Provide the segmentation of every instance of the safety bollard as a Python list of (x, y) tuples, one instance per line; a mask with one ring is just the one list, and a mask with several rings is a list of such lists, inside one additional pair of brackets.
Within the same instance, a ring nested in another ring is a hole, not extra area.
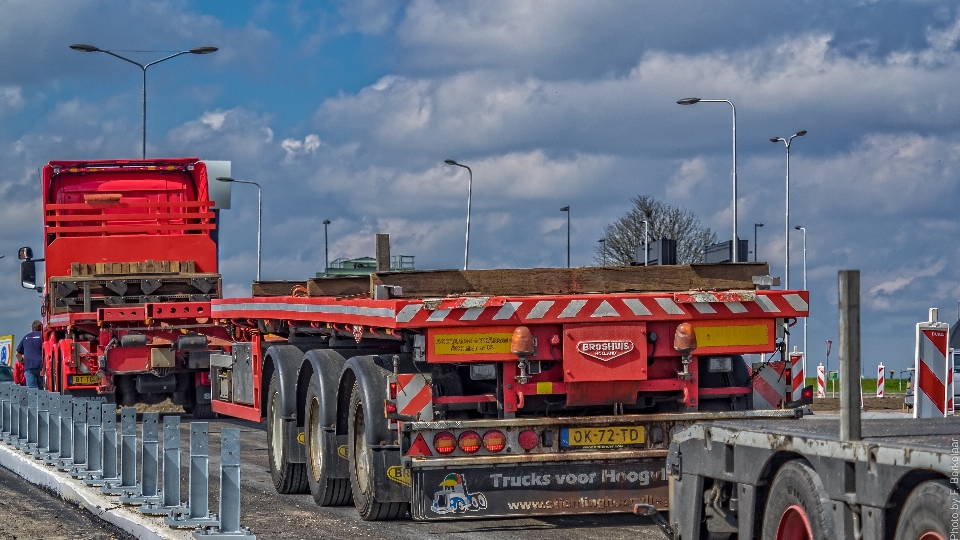
[(59, 454), (60, 446), (60, 412), (61, 396), (55, 392), (48, 392), (48, 399), (47, 444), (47, 450), (36, 458), (41, 459), (45, 462), (52, 457)]
[(57, 467), (58, 470), (70, 472), (78, 471), (82, 471), (86, 469), (86, 440), (87, 431), (86, 427), (87, 407), (88, 402), (85, 399), (77, 398), (73, 400), (73, 408), (72, 413), (73, 417), (72, 450), (72, 461), (70, 466), (63, 465)]
[(103, 471), (102, 460), (102, 405), (97, 401), (88, 402), (87, 413), (87, 439), (86, 454), (87, 466), (85, 472), (80, 472), (76, 474), (76, 478), (82, 478), (85, 484), (98, 486), (102, 484)]
[(102, 475), (95, 483), (85, 482), (89, 485), (102, 486), (108, 483), (119, 481), (118, 468), (118, 456), (116, 416), (116, 404), (104, 404), (101, 406), (102, 414), (101, 448), (102, 466)]
[(0, 440), (5, 440), (10, 432), (10, 401), (12, 390), (12, 385), (0, 385)]
[(19, 449), (23, 449), (27, 443), (29, 435), (29, 393), (27, 392), (27, 388), (23, 387), (19, 393), (19, 426), (18, 437), (14, 444), (15, 447)]
[(209, 460), (208, 437), (208, 422), (192, 422), (190, 426), (191, 431), (190, 444), (190, 461), (188, 495), (187, 507), (181, 506), (171, 509), (164, 522), (169, 526), (175, 528), (190, 528), (208, 526), (219, 526), (219, 520), (217, 516), (209, 513), (209, 481), (208, 470)]
[(101, 489), (102, 494), (119, 495), (125, 492), (136, 490), (137, 484), (136, 472), (137, 458), (137, 452), (136, 443), (137, 437), (136, 414), (135, 408), (126, 407), (121, 410), (121, 437), (120, 460), (120, 482), (106, 482)]
[(49, 439), (48, 423), (49, 421), (49, 393), (45, 390), (40, 390), (37, 395), (37, 441), (36, 446), (31, 453), (31, 457), (39, 458), (48, 451)]
[(171, 508), (181, 506), (180, 479), (180, 416), (166, 416), (163, 423), (163, 462), (162, 469), (163, 487), (161, 491), (161, 499), (157, 502), (145, 502), (138, 511), (146, 515), (168, 515)]
[(248, 528), (240, 526), (240, 428), (224, 428), (221, 432), (220, 489), (219, 508), (219, 514), (220, 522), (219, 526), (203, 528), (192, 533), (195, 539), (224, 539), (255, 540), (256, 536)]
[(158, 482), (159, 470), (158, 458), (159, 452), (158, 424), (159, 412), (148, 412), (143, 414), (142, 421), (142, 441), (141, 478), (137, 488), (123, 493), (118, 501), (122, 504), (129, 505), (140, 505), (150, 502), (159, 502)]
[(57, 466), (55, 467), (72, 465), (73, 433), (73, 406), (74, 398), (65, 395), (60, 397), (60, 450), (57, 456), (45, 459), (45, 464)]

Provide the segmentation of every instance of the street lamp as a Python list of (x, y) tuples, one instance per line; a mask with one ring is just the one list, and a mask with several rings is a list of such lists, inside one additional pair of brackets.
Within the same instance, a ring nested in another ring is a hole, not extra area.
[[(649, 266), (649, 247), (648, 243), (649, 239), (649, 232), (648, 228), (649, 224), (648, 220), (640, 220), (644, 225), (644, 243), (643, 241), (644, 249), (644, 266)], [(662, 264), (662, 261), (659, 263)]]
[(146, 64), (142, 64), (108, 50), (104, 50), (92, 45), (84, 44), (74, 44), (69, 46), (72, 49), (81, 52), (101, 52), (115, 57), (138, 66), (141, 68), (143, 74), (142, 95), (142, 158), (145, 159), (146, 137), (146, 71), (148, 67), (184, 54), (194, 54), (201, 55), (216, 52), (219, 48), (210, 46), (198, 47), (184, 51), (180, 51), (176, 53), (152, 62)]
[[(806, 266), (806, 229), (799, 225), (794, 227), (803, 233), (803, 289), (807, 291)], [(804, 329), (803, 349), (804, 353), (803, 362), (804, 376), (806, 376), (806, 361), (807, 339), (807, 321), (808, 317), (804, 317), (803, 324), (804, 322)]]
[(806, 130), (801, 130), (796, 133), (787, 139), (780, 137), (774, 137), (769, 140), (772, 142), (784, 142), (786, 147), (786, 200), (785, 223), (785, 282), (784, 289), (788, 291), (790, 287), (789, 258), (790, 253), (789, 246), (789, 230), (790, 190), (790, 148), (792, 140), (796, 137), (804, 136), (807, 132)]
[(468, 270), (469, 239), (470, 229), (471, 199), (472, 201), (472, 169), (465, 165), (459, 163), (452, 159), (447, 159), (443, 162), (448, 165), (457, 166), (467, 169), (469, 173), (468, 190), (467, 221), (466, 219), (466, 236), (464, 262), (464, 270)]
[(683, 98), (676, 102), (681, 105), (692, 105), (701, 102), (713, 102), (726, 103), (730, 105), (732, 110), (733, 128), (732, 132), (733, 146), (733, 165), (732, 169), (733, 191), (732, 211), (733, 217), (732, 262), (739, 262), (738, 255), (737, 214), (737, 172), (736, 117), (736, 112), (734, 104), (728, 100), (707, 99), (693, 98)]
[(322, 222), (324, 226), (325, 252), (325, 259), (324, 276), (328, 275), (329, 262), (328, 249), (328, 226), (331, 222), (330, 220), (326, 219)]
[(256, 182), (251, 181), (239, 180), (229, 177), (217, 177), (216, 180), (223, 182), (229, 182), (254, 185), (258, 191), (258, 212), (257, 235), (257, 264), (256, 281), (260, 282), (261, 270), (261, 225), (262, 203), (262, 195), (261, 186)]
[(602, 244), (602, 253), (603, 267), (606, 267), (606, 238), (602, 238), (597, 241)]
[(754, 227), (755, 229), (755, 236), (754, 249), (755, 261), (753, 262), (757, 262), (758, 247), (757, 236), (757, 230), (759, 227), (763, 227), (765, 225), (762, 223), (755, 223)]
[(570, 206), (565, 206), (560, 209), (561, 212), (567, 212), (567, 268), (571, 268), (570, 253)]

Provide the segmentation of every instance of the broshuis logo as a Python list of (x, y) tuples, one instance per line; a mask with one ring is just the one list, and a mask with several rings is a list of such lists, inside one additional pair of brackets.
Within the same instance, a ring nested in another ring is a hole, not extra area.
[(606, 362), (634, 351), (634, 343), (630, 340), (592, 340), (590, 341), (582, 341), (577, 343), (577, 350), (582, 354)]

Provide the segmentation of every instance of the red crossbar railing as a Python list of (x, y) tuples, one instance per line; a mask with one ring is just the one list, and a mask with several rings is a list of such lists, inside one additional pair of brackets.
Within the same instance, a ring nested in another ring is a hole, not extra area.
[(210, 209), (214, 203), (210, 201), (159, 202), (124, 202), (106, 199), (83, 203), (47, 204), (45, 208), (45, 229), (48, 234), (61, 235), (70, 234), (95, 236), (115, 234), (149, 233), (158, 234), (192, 231), (205, 233), (216, 228), (212, 221), (215, 215)]

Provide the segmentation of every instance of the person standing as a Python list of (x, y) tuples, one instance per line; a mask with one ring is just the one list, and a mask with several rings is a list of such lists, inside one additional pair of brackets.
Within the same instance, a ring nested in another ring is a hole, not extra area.
[(25, 335), (18, 344), (16, 351), (17, 360), (23, 365), (27, 388), (39, 388), (40, 376), (42, 364), (42, 336), (40, 331), (42, 326), (40, 320), (35, 320), (31, 325), (31, 332)]

